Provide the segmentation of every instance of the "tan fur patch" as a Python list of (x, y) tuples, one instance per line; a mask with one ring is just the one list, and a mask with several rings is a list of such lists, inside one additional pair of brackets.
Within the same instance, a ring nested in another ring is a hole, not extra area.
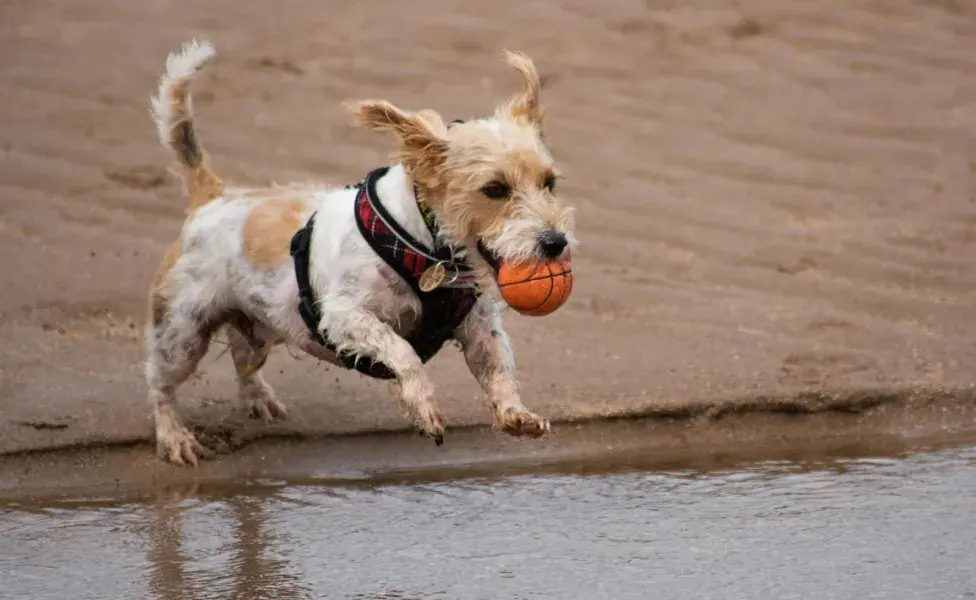
[(167, 276), (181, 256), (183, 240), (181, 235), (171, 246), (156, 270), (150, 290), (149, 304), (151, 324), (157, 327), (163, 323), (169, 311), (169, 299), (164, 292), (165, 285)]
[(211, 169), (209, 165), (209, 158), (204, 152), (200, 166), (188, 173), (186, 182), (189, 208), (190, 212), (223, 195), (223, 183)]
[(312, 209), (306, 202), (297, 198), (280, 195), (262, 202), (251, 211), (243, 225), (243, 255), (258, 270), (273, 271), (290, 259), (290, 242), (295, 233), (304, 226)]

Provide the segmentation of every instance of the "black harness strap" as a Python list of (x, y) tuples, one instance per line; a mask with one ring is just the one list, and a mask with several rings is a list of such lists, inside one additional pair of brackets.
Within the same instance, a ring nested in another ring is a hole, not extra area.
[[(451, 247), (439, 243), (435, 216), (419, 199), (418, 206), (434, 242), (434, 249), (430, 250), (401, 227), (379, 201), (375, 187), (378, 180), (389, 171), (388, 166), (372, 171), (357, 187), (358, 191), (354, 202), (355, 218), (361, 234), (376, 254), (407, 283), (421, 301), (421, 320), (406, 339), (424, 363), (436, 355), (465, 319), (479, 296), (473, 287), (438, 287), (428, 292), (421, 291), (419, 284), (420, 276), (428, 267), (438, 262), (445, 266), (449, 278), (456, 279), (471, 272), (465, 263), (455, 261)], [(335, 347), (317, 330), (322, 317), (309, 277), (311, 241), (315, 218), (314, 213), (305, 226), (294, 235), (291, 242), (291, 254), (293, 258), (299, 295), (299, 311), (314, 341), (334, 351)], [(387, 366), (370, 358), (353, 356), (336, 353), (344, 366), (375, 378), (389, 379), (395, 376)]]
[(317, 329), (321, 316), (321, 312), (316, 302), (310, 280), (310, 248), (316, 213), (313, 213), (304, 227), (293, 236), (290, 246), (290, 253), (293, 259), (299, 297), (299, 313), (305, 323), (308, 327), (314, 340), (321, 345), (327, 345), (326, 341)]

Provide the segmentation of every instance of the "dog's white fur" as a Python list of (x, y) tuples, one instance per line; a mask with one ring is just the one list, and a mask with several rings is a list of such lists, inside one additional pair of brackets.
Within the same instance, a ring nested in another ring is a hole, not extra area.
[[(297, 284), (287, 247), (290, 236), (318, 211), (311, 246), (311, 281), (323, 312), (319, 328), (340, 351), (376, 358), (396, 374), (400, 404), (410, 421), (424, 434), (439, 439), (444, 433), (444, 420), (433, 400), (433, 386), (420, 360), (404, 337), (419, 317), (420, 301), (372, 250), (357, 230), (352, 209), (356, 190), (316, 185), (275, 186), (263, 189), (226, 187), (208, 166), (208, 158), (196, 140), (189, 86), (199, 68), (216, 56), (210, 43), (193, 41), (169, 57), (151, 108), (161, 142), (176, 154), (186, 185), (190, 209), (180, 237), (160, 266), (150, 294), (146, 373), (159, 455), (177, 464), (194, 464), (209, 453), (181, 423), (176, 410), (175, 389), (197, 369), (213, 333), (224, 327), (239, 380), (241, 402), (253, 415), (271, 420), (285, 416), (285, 409), (258, 371), (272, 346), (283, 343), (298, 347), (321, 359), (336, 362), (335, 354), (313, 342), (297, 310)], [(526, 56), (510, 54), (508, 59), (526, 78), (526, 90), (507, 105), (505, 118), (482, 119), (462, 127), (450, 143), (460, 149), (431, 158), (427, 153), (443, 139), (447, 148), (446, 128), (435, 112), (405, 113), (383, 101), (368, 101), (358, 106), (360, 121), (376, 129), (391, 129), (401, 137), (403, 162), (393, 165), (376, 187), (382, 204), (411, 235), (427, 244), (433, 243), (415, 203), (415, 181), (431, 194), (431, 204), (444, 226), (443, 234), (471, 249), (478, 238), (504, 261), (538, 256), (539, 231), (557, 230), (572, 244), (571, 213), (557, 204), (551, 193), (515, 182), (510, 208), (473, 193), (483, 185), (491, 151), (515, 162), (504, 163), (528, 179), (551, 168), (552, 160), (538, 133), (541, 109), (529, 94), (539, 92), (534, 68)], [(482, 295), (456, 335), (468, 365), (489, 398), (495, 425), (513, 435), (540, 436), (549, 430), (549, 422), (526, 409), (520, 400), (512, 351), (502, 324), (493, 271), (475, 251), (467, 258), (476, 268)], [(428, 127), (434, 139), (418, 150), (411, 142), (412, 127)]]

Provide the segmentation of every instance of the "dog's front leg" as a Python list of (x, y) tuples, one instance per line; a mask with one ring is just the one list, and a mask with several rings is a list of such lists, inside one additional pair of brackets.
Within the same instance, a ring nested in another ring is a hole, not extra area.
[(485, 393), (492, 409), (494, 425), (510, 435), (519, 436), (539, 437), (551, 430), (549, 421), (528, 410), (521, 402), (515, 374), (514, 358), (509, 339), (502, 326), (500, 312), (494, 304), (484, 299), (478, 303), (455, 334), (462, 347), (467, 365)]
[(396, 376), (399, 389), (399, 404), (408, 419), (422, 435), (433, 438), (438, 445), (443, 444), (444, 420), (441, 412), (433, 401), (433, 385), (425, 370), (422, 362), (408, 342), (396, 333), (394, 329), (366, 310), (348, 307), (344, 310), (324, 310), (319, 328), (338, 351), (362, 358), (370, 358), (386, 365)]

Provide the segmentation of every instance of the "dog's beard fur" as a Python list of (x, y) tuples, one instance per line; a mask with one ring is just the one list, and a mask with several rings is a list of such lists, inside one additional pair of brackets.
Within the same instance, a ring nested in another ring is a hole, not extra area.
[[(359, 122), (374, 129), (393, 132), (399, 141), (394, 158), (404, 165), (418, 187), (421, 195), (436, 214), (446, 241), (459, 248), (476, 272), (478, 284), (483, 291), (496, 290), (494, 270), (476, 249), (480, 241), (499, 264), (545, 260), (540, 241), (546, 232), (563, 234), (571, 248), (576, 242), (572, 234), (573, 210), (561, 205), (554, 193), (553, 184), (558, 177), (551, 155), (542, 138), (543, 107), (539, 103), (539, 79), (532, 61), (522, 54), (507, 53), (508, 62), (523, 76), (524, 89), (497, 108), (493, 117), (463, 122), (449, 128), (435, 111), (406, 112), (385, 101), (364, 101), (356, 108)], [(489, 197), (484, 190), (491, 185), (501, 185), (510, 192), (504, 197)]]

